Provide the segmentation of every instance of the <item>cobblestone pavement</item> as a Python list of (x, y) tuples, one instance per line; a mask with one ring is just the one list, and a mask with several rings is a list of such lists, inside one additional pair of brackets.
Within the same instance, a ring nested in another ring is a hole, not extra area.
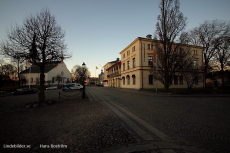
[[(170, 148), (175, 152), (184, 152), (188, 151), (195, 152), (230, 152), (230, 106), (229, 95), (185, 95), (158, 95), (154, 93), (134, 90), (111, 88), (89, 87), (88, 91), (92, 101), (101, 101), (103, 103), (115, 106), (118, 105), (145, 121), (153, 127), (159, 130), (167, 136), (168, 140), (163, 140), (153, 132), (149, 131), (145, 126), (131, 117), (129, 118), (138, 126), (146, 131), (154, 140), (150, 141), (144, 141), (139, 137), (138, 143), (139, 142), (158, 145), (163, 143), (164, 145), (171, 144), (175, 146)], [(125, 114), (125, 110), (120, 112)], [(107, 100), (103, 102), (103, 98)]]
[[(63, 92), (59, 90), (50, 90), (46, 92), (46, 99), (54, 99), (58, 101), (58, 92), (61, 92), (61, 101), (53, 105), (34, 108), (24, 109), (24, 103), (37, 101), (37, 94), (26, 95), (8, 96), (0, 98), (0, 141), (1, 145), (0, 152), (75, 152), (79, 153), (86, 152), (103, 152), (113, 150), (117, 148), (124, 147), (130, 144), (135, 144), (136, 140), (129, 130), (124, 128), (120, 122), (116, 119), (112, 113), (99, 102), (90, 102), (86, 99), (82, 100), (77, 93), (79, 91), (69, 92)], [(29, 147), (26, 149), (13, 149), (8, 147)]]

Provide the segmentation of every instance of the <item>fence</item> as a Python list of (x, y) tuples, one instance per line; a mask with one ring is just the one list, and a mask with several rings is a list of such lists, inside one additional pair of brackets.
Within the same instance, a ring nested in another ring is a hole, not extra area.
[(65, 94), (62, 92), (63, 93), (59, 92), (59, 102), (62, 100), (74, 100), (78, 99), (82, 97), (82, 91), (78, 90), (80, 91), (78, 91), (74, 90), (76, 91), (66, 92), (65, 93)]

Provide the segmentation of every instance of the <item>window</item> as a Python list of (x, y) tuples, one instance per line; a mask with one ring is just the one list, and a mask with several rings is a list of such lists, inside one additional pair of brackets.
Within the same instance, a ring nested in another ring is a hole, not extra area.
[(146, 48), (151, 49), (151, 44), (146, 44), (149, 46)]
[(136, 66), (135, 58), (133, 58), (133, 68), (137, 67)]
[(55, 78), (53, 76), (52, 79), (52, 83), (54, 83)]
[(123, 71), (125, 71), (125, 63), (123, 63)]
[(152, 85), (153, 85), (153, 75), (149, 75), (149, 84)]
[(123, 85), (125, 85), (125, 77), (122, 78), (123, 82)]
[(194, 54), (194, 55), (198, 55), (197, 50), (193, 50)]
[(132, 52), (135, 51), (135, 46), (132, 47)]
[(130, 50), (127, 51), (127, 56), (131, 55), (130, 54)]
[(151, 66), (153, 65), (153, 57), (152, 56), (148, 56), (148, 65)]
[(133, 83), (133, 85), (135, 85), (136, 79), (135, 75), (132, 75)]
[(62, 76), (64, 76), (64, 72), (62, 70), (61, 75)]
[(33, 78), (31, 76), (31, 83), (33, 83)]
[(174, 85), (178, 85), (178, 76), (174, 76)]
[(149, 49), (153, 49), (153, 45), (151, 44), (146, 44), (149, 46), (147, 48)]
[(127, 85), (130, 85), (130, 76), (128, 75), (126, 76), (127, 80)]
[(125, 52), (123, 55), (123, 58), (125, 58)]
[(183, 83), (183, 76), (180, 76), (179, 79), (180, 84), (182, 85)]
[(127, 61), (127, 68), (129, 71), (130, 67), (130, 63), (131, 62)]

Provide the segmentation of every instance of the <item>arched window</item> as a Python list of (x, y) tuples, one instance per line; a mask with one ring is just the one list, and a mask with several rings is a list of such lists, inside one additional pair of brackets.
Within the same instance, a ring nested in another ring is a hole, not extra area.
[(125, 77), (122, 77), (123, 83), (124, 86), (125, 84)]
[(132, 80), (133, 78), (132, 82), (133, 80), (133, 85), (137, 84), (136, 83), (136, 79), (135, 75), (132, 75)]
[(128, 75), (126, 76), (127, 80), (127, 85), (130, 85), (130, 76)]

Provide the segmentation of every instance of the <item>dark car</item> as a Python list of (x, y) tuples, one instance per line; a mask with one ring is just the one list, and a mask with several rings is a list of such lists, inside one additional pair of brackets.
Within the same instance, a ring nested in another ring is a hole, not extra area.
[(67, 91), (72, 90), (68, 87), (62, 87), (62, 91)]
[(12, 95), (16, 95), (25, 94), (31, 94), (36, 92), (30, 88), (19, 88), (21, 89), (17, 89), (17, 90), (12, 92)]

